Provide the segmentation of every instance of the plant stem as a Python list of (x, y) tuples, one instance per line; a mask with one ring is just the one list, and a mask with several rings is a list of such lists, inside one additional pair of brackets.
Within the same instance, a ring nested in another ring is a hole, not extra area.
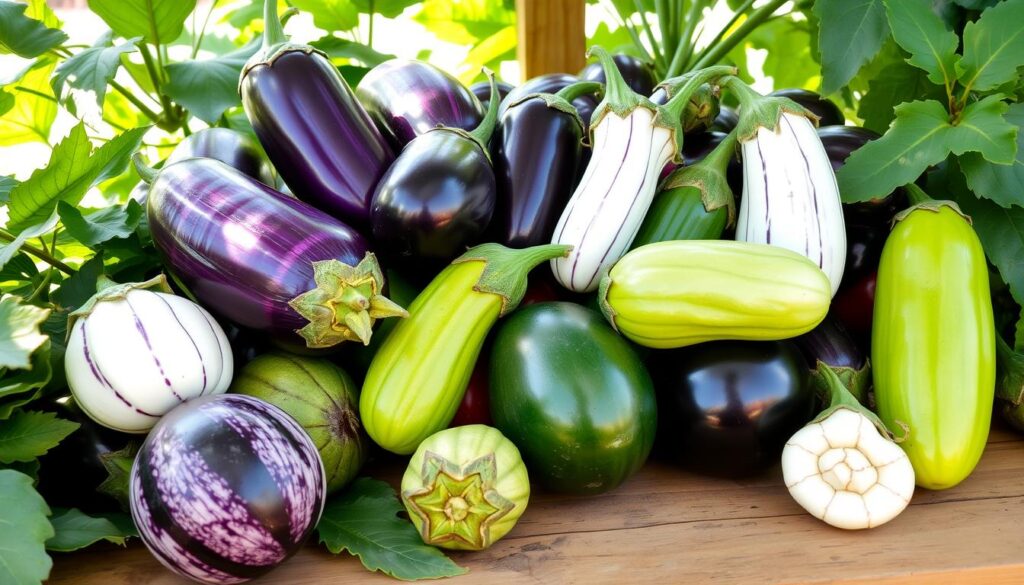
[(213, 0), (204, 20), (202, 27), (193, 45), (193, 49), (190, 58), (195, 59), (201, 47), (209, 21), (218, 2), (218, 0)]
[(48, 95), (37, 90), (32, 89), (21, 86), (15, 86), (15, 90), (21, 92), (30, 94), (40, 98), (55, 102), (59, 102), (54, 96)]
[[(76, 272), (71, 267), (59, 260), (46, 251), (30, 244), (24, 243), (20, 248), (31, 255), (36, 257), (54, 267), (71, 276)], [(15, 241), (16, 236), (4, 229), (0, 229), (0, 239), (10, 242)]]
[[(649, 62), (654, 62), (653, 58), (647, 50), (629, 21), (627, 17), (621, 14), (613, 3), (609, 1), (606, 5), (605, 3), (605, 8), (612, 16), (618, 20), (619, 25), (626, 30), (635, 46), (641, 54), (643, 59)], [(610, 9), (608, 4), (611, 4)]]
[(705, 48), (701, 52), (701, 57), (716, 46), (740, 19), (743, 15), (744, 16), (750, 9), (756, 0), (747, 0), (736, 10), (726, 25), (722, 28)]
[(909, 183), (903, 186), (911, 205), (915, 205), (928, 202), (934, 200), (919, 187), (913, 183)]
[(163, 67), (162, 60), (158, 62), (154, 62), (154, 58), (145, 44), (140, 44), (139, 48), (151, 80), (158, 95), (165, 115), (169, 115), (172, 105), (168, 97), (164, 93), (162, 88), (163, 84), (162, 74), (158, 72), (157, 65), (159, 62), (160, 71), (163, 72)]
[(689, 9), (685, 17), (686, 20), (685, 27), (675, 54), (666, 74), (666, 78), (672, 78), (682, 73), (692, 55), (695, 46), (694, 31), (696, 30), (699, 18), (702, 11), (705, 6), (705, 0), (694, 0)]
[(373, 42), (374, 31), (375, 9), (375, 0), (369, 0), (369, 19), (368, 36), (366, 44), (372, 48)]
[(668, 2), (668, 0), (655, 0), (655, 11), (658, 19), (662, 40), (662, 49), (665, 57), (675, 54), (678, 39), (674, 38), (672, 31), (672, 11), (670, 6), (674, 6), (676, 2)]
[(42, 280), (38, 286), (33, 291), (28, 298), (24, 301), (26, 304), (30, 304), (40, 297), (43, 292), (48, 289), (52, 280), (53, 268), (51, 268), (46, 271)]
[(159, 116), (147, 106), (129, 90), (117, 82), (111, 79), (108, 84), (116, 91), (120, 93), (141, 112), (152, 121), (156, 122)]
[(666, 71), (667, 66), (660, 47), (647, 20), (645, 12), (641, 0), (633, 0), (641, 21), (642, 27), (651, 46), (655, 62), (655, 66), (662, 74)]
[(717, 62), (724, 57), (748, 35), (765, 21), (769, 19), (775, 11), (789, 0), (771, 0), (770, 2), (754, 11), (744, 23), (731, 35), (725, 38), (705, 52), (692, 68), (698, 69)]

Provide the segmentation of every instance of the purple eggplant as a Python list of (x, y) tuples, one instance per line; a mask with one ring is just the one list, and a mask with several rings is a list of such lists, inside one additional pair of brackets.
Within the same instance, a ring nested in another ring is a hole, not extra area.
[(844, 125), (845, 117), (840, 109), (835, 103), (815, 92), (798, 88), (788, 88), (774, 91), (767, 95), (788, 98), (815, 114), (819, 119), (819, 126)]
[(287, 43), (276, 10), (277, 2), (266, 0), (264, 46), (246, 64), (241, 75), (239, 87), (245, 111), (261, 144), (289, 188), (298, 198), (360, 229), (368, 225), (370, 200), (376, 185), (394, 159), (394, 151), (373, 123), (368, 114), (328, 57), (311, 46)]
[(719, 111), (709, 129), (712, 130), (728, 133), (735, 129), (739, 122), (739, 116), (737, 110), (731, 107), (725, 106), (720, 106)]
[(288, 346), (303, 343), (308, 348), (327, 348), (347, 340), (369, 341), (375, 319), (391, 315), (402, 315), (406, 312), (380, 295), (385, 283), (380, 269), (364, 238), (357, 231), (307, 204), (284, 195), (216, 160), (191, 158), (154, 172), (137, 164), (144, 179), (149, 179), (148, 221), (154, 242), (167, 268), (202, 305), (235, 324), (269, 334), (271, 339)]
[(484, 232), (493, 214), (496, 200), (496, 183), (487, 147), (496, 122), (497, 100), (495, 96), (481, 125), (471, 132), (456, 128), (440, 127), (421, 135), (408, 144), (380, 182), (374, 195), (371, 212), (373, 238), (381, 252), (403, 264), (415, 261), (417, 267), (427, 269), (445, 264), (460, 254)]
[(813, 379), (820, 376), (817, 366), (819, 361), (829, 366), (840, 378), (844, 386), (859, 400), (867, 406), (867, 396), (870, 383), (870, 371), (867, 358), (856, 341), (843, 325), (841, 321), (831, 313), (813, 330), (793, 340), (804, 356)]
[(397, 152), (415, 138), (439, 126), (444, 126), (469, 130), (479, 125), (483, 117), (483, 109), (477, 97), (451, 75), (428, 63), (412, 60), (392, 59), (374, 67), (359, 83), (354, 92), (381, 133), (389, 140)]
[(147, 548), (163, 565), (181, 576), (209, 584), (233, 584), (247, 581), (265, 574), (297, 552), (312, 533), (323, 510), (325, 494), (325, 472), (318, 452), (305, 430), (281, 409), (248, 395), (226, 394), (193, 399), (165, 415), (151, 431), (135, 460), (130, 477), (130, 500), (133, 519)]
[(200, 130), (183, 139), (173, 150), (164, 164), (170, 164), (190, 158), (210, 158), (218, 160), (271, 187), (276, 185), (274, 171), (261, 146), (249, 135), (226, 128), (213, 127)]
[[(563, 73), (554, 73), (534, 77), (509, 92), (501, 102), (498, 113), (499, 119), (503, 116), (508, 106), (531, 94), (540, 93), (554, 94), (569, 86), (582, 80), (574, 75)], [(572, 102), (584, 123), (589, 127), (590, 119), (600, 99), (597, 94), (577, 96)]]
[[(906, 195), (901, 187), (888, 195), (861, 202), (843, 205), (845, 218), (848, 225), (861, 225), (878, 227), (887, 229), (893, 216), (898, 211), (906, 207)], [(858, 126), (823, 126), (818, 129), (818, 134), (835, 171), (841, 168), (851, 153), (870, 141), (879, 138), (878, 133)]]
[[(615, 54), (612, 58), (616, 66), (626, 83), (634, 92), (644, 96), (651, 95), (657, 82), (654, 71), (650, 64), (630, 55), (624, 54)], [(604, 85), (606, 79), (604, 70), (600, 62), (595, 60), (584, 67), (577, 76), (583, 81), (595, 81)]]
[[(470, 86), (469, 89), (477, 98), (485, 110), (488, 107), (490, 99), (490, 85), (488, 81), (481, 81)], [(514, 88), (514, 86), (506, 82), (501, 81), (497, 81), (499, 100), (503, 100)]]
[(494, 172), (497, 183), (497, 205), (490, 232), (494, 241), (513, 248), (525, 248), (549, 242), (562, 210), (575, 188), (579, 177), (583, 154), (582, 142), (585, 126), (570, 101), (576, 96), (595, 92), (600, 86), (595, 82), (579, 82), (562, 90), (557, 94), (533, 94), (509, 105), (499, 122), (492, 143)]

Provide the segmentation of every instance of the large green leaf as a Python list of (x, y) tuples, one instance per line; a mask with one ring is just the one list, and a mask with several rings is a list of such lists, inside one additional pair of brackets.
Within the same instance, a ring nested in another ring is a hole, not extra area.
[(465, 0), (458, 2), (452, 2), (448, 0), (425, 0), (421, 11), (416, 15), (415, 19), (426, 26), (428, 30), (444, 41), (459, 44), (475, 44), (498, 33), (507, 27), (516, 23), (515, 12), (507, 8), (501, 0)]
[(30, 355), (47, 340), (47, 336), (41, 334), (39, 330), (40, 324), (49, 316), (49, 310), (29, 305), (21, 304), (20, 299), (12, 296), (6, 296), (0, 299), (0, 368), (26, 369), (30, 367)]
[(109, 496), (119, 502), (123, 509), (128, 510), (130, 506), (129, 492), (130, 488), (130, 473), (136, 456), (140, 448), (140, 443), (131, 440), (123, 449), (106, 453), (100, 456), (101, 461), (108, 474), (104, 480), (97, 488), (98, 492)]
[(171, 64), (166, 67), (170, 80), (165, 89), (170, 97), (187, 108), (198, 117), (209, 124), (215, 124), (226, 110), (241, 103), (238, 91), (238, 79), (246, 62), (259, 48), (263, 37), (258, 37), (240, 49), (213, 59), (183, 62)]
[(350, 0), (359, 12), (366, 13), (373, 12), (389, 18), (393, 18), (399, 16), (406, 8), (418, 4), (420, 0)]
[(89, 8), (103, 19), (114, 32), (125, 38), (143, 37), (150, 44), (169, 44), (181, 34), (185, 20), (195, 8), (196, 0), (88, 0)]
[(34, 489), (32, 478), (17, 471), (6, 469), (0, 471), (0, 583), (7, 585), (37, 585), (48, 577), (53, 562), (46, 553), (44, 543), (55, 534), (47, 518), (50, 512), (44, 500)]
[(0, 88), (0, 116), (2, 116), (12, 109), (15, 104), (15, 99), (14, 95)]
[(9, 200), (10, 192), (19, 182), (13, 176), (0, 176), (0, 204), (6, 204)]
[[(14, 409), (32, 400), (51, 379), (52, 371), (50, 358), (52, 342), (47, 339), (31, 356), (30, 369), (6, 369), (0, 368), (0, 420), (8, 418)], [(2, 302), (0, 302), (0, 310), (2, 310)]]
[(23, 3), (0, 0), (0, 54), (15, 54), (24, 58), (34, 58), (60, 45), (68, 39), (68, 35), (58, 29), (49, 27), (41, 21), (30, 17), (25, 11), (30, 7)]
[(818, 41), (822, 66), (822, 92), (827, 95), (840, 90), (855, 76), (860, 69), (878, 53), (889, 33), (885, 7), (882, 0), (815, 0), (813, 11), (820, 21)]
[(907, 62), (928, 72), (928, 79), (937, 84), (951, 86), (956, 77), (955, 65), (959, 40), (956, 34), (949, 30), (932, 8), (932, 2), (928, 0), (885, 0), (889, 24), (896, 42), (911, 55)]
[(998, 95), (992, 95), (969, 105), (962, 111), (956, 125), (951, 128), (948, 134), (949, 151), (960, 156), (967, 152), (978, 152), (989, 162), (1008, 165), (1014, 162), (1017, 149), (1016, 137), (1018, 129), (1003, 117), (1008, 109), (1008, 104), (1002, 101)]
[(1018, 128), (1016, 156), (1011, 165), (997, 164), (986, 161), (980, 153), (966, 153), (960, 157), (960, 163), (970, 189), (979, 196), (987, 198), (1004, 207), (1012, 205), (1024, 206), (1024, 131), (1019, 130), (1024, 126), (1024, 104), (1011, 104), (1003, 118)]
[(811, 49), (813, 42), (807, 23), (779, 18), (764, 24), (748, 37), (749, 46), (767, 51), (763, 67), (764, 74), (772, 78), (774, 88), (818, 88), (822, 68), (811, 58)]
[(115, 238), (127, 238), (134, 233), (139, 223), (142, 213), (142, 207), (134, 200), (130, 200), (126, 205), (114, 205), (94, 210), (84, 214), (81, 210), (62, 201), (58, 205), (57, 210), (64, 226), (70, 235), (84, 245), (91, 248)]
[(313, 17), (316, 26), (328, 32), (337, 31), (346, 31), (356, 28), (359, 24), (358, 10), (354, 2), (350, 0), (292, 0), (291, 4), (301, 11), (310, 13)]
[[(79, 308), (96, 293), (98, 280), (104, 271), (104, 255), (102, 251), (85, 263), (72, 275), (64, 280), (59, 287), (51, 295), (51, 300), (63, 309), (72, 310)], [(66, 327), (60, 334), (55, 336), (61, 339), (66, 338)]]
[(95, 517), (87, 515), (74, 507), (70, 509), (55, 509), (50, 520), (55, 532), (54, 536), (46, 541), (46, 548), (51, 551), (62, 552), (70, 552), (84, 548), (100, 541), (104, 541), (123, 546), (128, 537), (137, 535), (129, 519), (123, 514), (116, 515), (116, 523), (109, 518), (100, 516)]
[(18, 253), (24, 244), (33, 238), (39, 237), (52, 231), (56, 226), (58, 222), (58, 218), (56, 213), (52, 213), (48, 219), (36, 225), (23, 229), (18, 233), (13, 241), (3, 244), (0, 248), (0, 269), (4, 268), (9, 261)]
[(493, 35), (477, 43), (470, 51), (457, 72), (457, 76), (462, 83), (468, 85), (475, 79), (481, 76), (483, 68), (488, 68), (496, 71), (502, 61), (515, 59), (516, 49), (518, 43), (516, 26), (507, 26)]
[(387, 60), (394, 59), (395, 55), (381, 53), (367, 45), (332, 35), (327, 35), (310, 43), (310, 45), (324, 52), (333, 59), (353, 59), (368, 67), (373, 67)]
[(941, 100), (945, 98), (945, 92), (943, 88), (929, 81), (925, 72), (904, 62), (897, 62), (886, 67), (870, 79), (867, 91), (860, 101), (857, 114), (864, 121), (863, 126), (879, 133), (884, 133), (896, 115), (893, 109), (901, 103), (919, 100)]
[(1016, 79), (1017, 68), (1024, 65), (1024, 0), (1006, 0), (986, 10), (977, 21), (967, 23), (963, 35), (963, 57), (957, 65), (957, 71), (963, 85), (971, 90), (983, 91), (995, 88), (1004, 83)]
[(65, 83), (73, 88), (93, 92), (98, 105), (102, 107), (109, 82), (114, 78), (121, 63), (121, 55), (135, 52), (137, 43), (142, 37), (132, 38), (117, 46), (112, 44), (112, 32), (108, 31), (100, 37), (92, 47), (81, 51), (57, 66), (51, 82), (54, 94), (64, 101), (67, 97), (63, 90)]
[(78, 423), (61, 419), (52, 412), (18, 411), (0, 426), (0, 463), (25, 462), (38, 458), (54, 447), (79, 427)]
[(372, 571), (380, 571), (402, 580), (428, 579), (460, 575), (466, 572), (437, 549), (424, 544), (414, 526), (408, 521), (397, 516), (403, 509), (394, 491), (387, 483), (367, 478), (358, 478), (343, 492), (327, 503), (317, 527), (320, 540), (331, 552), (338, 554), (344, 551), (359, 557), (365, 567)]
[(29, 68), (15, 85), (9, 86), (8, 90), (16, 97), (12, 108), (0, 117), (0, 146), (9, 146), (34, 141), (48, 143), (50, 130), (57, 114), (57, 102), (52, 97), (52, 90), (49, 82), (51, 74), (56, 64), (56, 59), (51, 57), (42, 57)]

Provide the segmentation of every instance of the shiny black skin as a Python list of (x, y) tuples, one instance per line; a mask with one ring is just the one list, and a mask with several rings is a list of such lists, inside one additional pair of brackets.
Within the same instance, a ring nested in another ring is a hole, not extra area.
[(877, 270), (884, 245), (890, 231), (887, 225), (866, 225), (859, 223), (854, 223), (857, 219), (856, 214), (847, 220), (847, 256), (842, 280), (841, 288), (851, 285)]
[[(490, 92), (491, 90), (489, 81), (483, 81), (470, 85), (469, 90), (477, 97), (485, 112), (490, 100)], [(503, 99), (516, 87), (506, 82), (497, 81), (499, 99)]]
[(721, 105), (719, 112), (709, 130), (718, 131), (725, 133), (729, 133), (738, 125), (739, 117), (737, 110), (729, 106)]
[(373, 198), (371, 212), (372, 233), (379, 252), (405, 264), (414, 261), (419, 268), (447, 263), (460, 254), (484, 232), (493, 214), (496, 200), (496, 185), (491, 163), (479, 144), (463, 135), (446, 129), (438, 129), (420, 136), (409, 143), (379, 183)]
[(273, 169), (258, 142), (248, 135), (228, 128), (213, 127), (200, 130), (183, 139), (174, 149), (166, 160), (165, 165), (191, 158), (211, 158), (220, 161), (273, 188), (277, 185)]
[[(844, 218), (847, 225), (848, 232), (857, 230), (856, 226), (864, 226), (876, 229), (883, 229), (887, 232), (890, 221), (895, 213), (906, 206), (906, 196), (902, 189), (898, 189), (885, 197), (873, 199), (868, 201), (850, 204), (843, 204)], [(817, 131), (835, 172), (840, 169), (852, 152), (880, 136), (876, 133), (868, 129), (852, 126), (821, 126)]]
[(867, 358), (854, 339), (839, 320), (830, 313), (815, 329), (794, 339), (794, 341), (803, 354), (810, 369), (816, 369), (818, 360), (835, 368), (851, 368), (857, 371), (866, 365)]
[[(625, 54), (615, 54), (613, 58), (614, 63), (629, 87), (638, 94), (645, 96), (651, 95), (657, 82), (653, 68), (647, 63), (633, 56)], [(597, 60), (585, 66), (577, 76), (582, 80), (606, 83), (606, 78), (602, 65)]]
[[(509, 92), (501, 102), (498, 113), (500, 119), (510, 104), (534, 93), (549, 93), (553, 94), (572, 84), (582, 81), (579, 77), (564, 73), (553, 73), (532, 78)], [(596, 95), (583, 95), (572, 101), (584, 123), (589, 126), (589, 122), (594, 110), (600, 101)]]
[(698, 472), (727, 477), (742, 477), (755, 474), (777, 463), (785, 442), (814, 416), (815, 398), (809, 386), (809, 372), (798, 349), (791, 342), (759, 342), (725, 341), (701, 344), (677, 350), (655, 352), (648, 360), (658, 397), (659, 434), (658, 441), (662, 455)]
[(789, 98), (819, 117), (818, 126), (844, 125), (845, 117), (839, 107), (833, 102), (812, 91), (796, 88), (789, 88), (774, 91), (767, 95)]
[(491, 240), (513, 248), (521, 248), (550, 243), (552, 235), (564, 207), (576, 187), (582, 161), (583, 126), (576, 116), (550, 106), (544, 98), (534, 97), (513, 105), (504, 112), (492, 139), (492, 158), (497, 186), (497, 203), (489, 234)]

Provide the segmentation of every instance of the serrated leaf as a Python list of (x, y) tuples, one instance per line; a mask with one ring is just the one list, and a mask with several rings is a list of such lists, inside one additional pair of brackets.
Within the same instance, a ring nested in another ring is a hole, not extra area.
[(51, 351), (51, 343), (48, 339), (31, 356), (31, 369), (9, 369), (5, 371), (0, 370), (0, 420), (4, 420), (10, 417), (14, 410), (28, 403), (38, 397), (42, 388), (46, 386), (51, 379), (52, 372)]
[(6, 296), (0, 299), (0, 368), (25, 369), (30, 367), (30, 357), (48, 338), (40, 333), (39, 326), (49, 316), (50, 310), (20, 303), (18, 297)]
[(322, 51), (333, 59), (353, 59), (368, 67), (373, 67), (390, 59), (394, 59), (395, 55), (380, 53), (369, 46), (332, 35), (328, 35), (310, 43), (310, 45)]
[(459, 2), (452, 2), (448, 0), (424, 0), (422, 9), (414, 18), (440, 39), (451, 43), (467, 45), (477, 43), (494, 35), (507, 27), (516, 23), (515, 11), (509, 9), (499, 0), (466, 0)]
[(259, 49), (262, 37), (257, 37), (241, 49), (216, 58), (196, 61), (187, 61), (171, 64), (166, 67), (170, 81), (165, 87), (169, 97), (187, 108), (198, 117), (209, 124), (215, 124), (226, 110), (241, 103), (238, 91), (238, 80), (246, 61)]
[(49, 27), (39, 20), (30, 17), (26, 12), (28, 6), (23, 3), (0, 0), (0, 53), (7, 54), (14, 54), (24, 58), (34, 58), (60, 45), (68, 39), (68, 35), (58, 29)]
[(7, 464), (0, 464), (0, 469), (8, 469), (20, 472), (30, 477), (34, 482), (38, 482), (39, 471), (41, 466), (40, 461), (37, 459), (27, 462), (18, 462)]
[(35, 491), (31, 477), (17, 471), (8, 469), (0, 471), (0, 544), (0, 582), (9, 585), (37, 585), (48, 577), (53, 562), (46, 553), (44, 543), (55, 534), (47, 518), (50, 511), (42, 497)]
[(864, 120), (863, 126), (879, 133), (885, 133), (895, 116), (894, 108), (901, 103), (919, 100), (940, 100), (945, 98), (945, 92), (943, 88), (930, 82), (925, 72), (904, 62), (898, 62), (884, 68), (868, 82), (868, 90), (861, 99), (857, 112), (858, 116)]
[(963, 35), (963, 56), (957, 64), (957, 71), (962, 84), (969, 91), (984, 91), (992, 89), (1016, 78), (1017, 68), (1024, 65), (1024, 0), (1006, 0), (986, 10), (977, 21), (966, 23)]
[(109, 27), (120, 36), (127, 38), (143, 37), (148, 43), (155, 45), (171, 43), (181, 34), (185, 20), (195, 8), (196, 0), (89, 0), (88, 4), (90, 9), (104, 20)]
[(98, 277), (104, 273), (104, 256), (102, 252), (83, 264), (75, 274), (67, 278), (62, 282), (60, 287), (51, 294), (51, 300), (63, 308), (73, 310), (81, 306), (96, 293)]
[(48, 143), (50, 131), (57, 114), (57, 102), (49, 97), (53, 95), (49, 80), (57, 61), (50, 57), (42, 57), (29, 67), (17, 83), (7, 89), (16, 97), (13, 107), (0, 117), (0, 146), (10, 146), (35, 141)]
[(986, 161), (980, 153), (966, 153), (960, 157), (960, 165), (965, 175), (969, 187), (978, 196), (987, 198), (1004, 207), (1015, 205), (1024, 206), (1024, 133), (1019, 129), (1024, 128), (1024, 104), (1011, 104), (1003, 118), (1018, 129), (1016, 140), (1017, 148), (1015, 159), (1010, 165), (996, 164)]
[(31, 239), (44, 235), (52, 231), (56, 227), (58, 220), (57, 214), (53, 212), (48, 219), (36, 225), (24, 229), (20, 231), (13, 241), (3, 244), (0, 248), (0, 269), (4, 268), (9, 261), (18, 253), (23, 245)]
[[(45, 542), (47, 550), (58, 552), (69, 552), (81, 549), (102, 541), (124, 546), (127, 538), (136, 535), (134, 529), (127, 533), (122, 527), (125, 523), (124, 514), (119, 515), (120, 526), (110, 519), (103, 517), (97, 517), (89, 516), (77, 509), (54, 509), (50, 521), (56, 534)], [(130, 519), (126, 520), (130, 525)]]
[(80, 427), (79, 423), (60, 419), (53, 412), (17, 411), (0, 426), (0, 463), (25, 462), (38, 458), (57, 445), (66, 437)]
[(334, 555), (346, 551), (359, 557), (364, 566), (371, 571), (378, 571), (403, 580), (429, 579), (459, 575), (466, 572), (437, 549), (424, 544), (412, 523), (397, 516), (403, 509), (394, 491), (387, 483), (367, 478), (358, 478), (344, 491), (327, 503), (317, 528), (320, 540)]
[(349, 0), (292, 0), (291, 4), (301, 11), (310, 13), (313, 17), (314, 23), (317, 27), (329, 32), (334, 31), (346, 31), (356, 28), (359, 23), (358, 11), (354, 3)]
[(370, 13), (372, 7), (372, 12), (388, 18), (393, 18), (402, 14), (406, 8), (418, 4), (420, 0), (351, 0), (353, 4), (360, 13)]
[(67, 232), (82, 244), (91, 248), (115, 238), (126, 238), (134, 233), (142, 214), (142, 207), (135, 201), (130, 199), (126, 205), (115, 205), (91, 211), (85, 214), (77, 208), (62, 201), (58, 203), (57, 211)]
[(909, 63), (926, 71), (929, 79), (934, 83), (949, 87), (957, 77), (955, 69), (956, 52), (959, 42), (957, 35), (947, 29), (941, 19), (932, 9), (932, 3), (928, 0), (885, 0), (886, 10), (889, 23), (894, 38), (901, 48), (910, 53)]
[(957, 123), (951, 130), (948, 138), (950, 151), (960, 156), (966, 152), (978, 152), (988, 161), (999, 164), (1009, 164), (1013, 162), (1017, 151), (1016, 141), (1017, 127), (1009, 123), (1004, 117), (1009, 105), (1001, 100), (1001, 96), (992, 95), (969, 105), (963, 110)]
[(855, 76), (860, 69), (878, 53), (889, 33), (885, 7), (882, 0), (815, 0), (813, 10), (820, 22), (818, 39), (822, 68), (822, 93), (828, 95), (840, 90)]
[(124, 510), (129, 510), (130, 506), (129, 493), (129, 481), (131, 469), (140, 446), (137, 442), (131, 441), (123, 449), (106, 453), (100, 456), (101, 461), (108, 474), (107, 478), (97, 487), (97, 491), (116, 499)]
[(93, 92), (98, 105), (102, 108), (108, 84), (114, 78), (121, 63), (121, 56), (137, 51), (136, 44), (142, 37), (132, 38), (117, 46), (112, 44), (112, 31), (108, 31), (97, 40), (92, 47), (83, 50), (58, 65), (51, 82), (54, 94), (63, 101), (69, 98), (64, 91), (65, 84), (76, 89)]

